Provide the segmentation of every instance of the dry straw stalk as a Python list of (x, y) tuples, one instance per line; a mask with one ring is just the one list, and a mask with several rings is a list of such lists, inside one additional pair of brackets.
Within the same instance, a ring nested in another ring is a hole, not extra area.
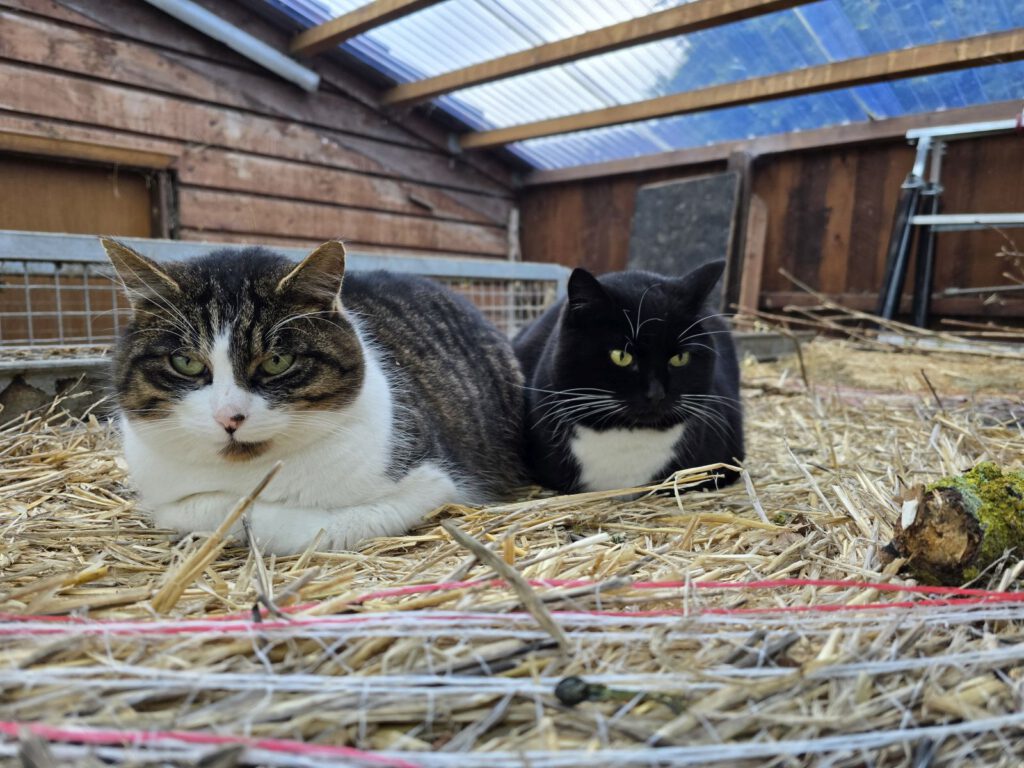
[[(214, 539), (175, 541), (169, 532), (153, 529), (135, 506), (111, 427), (95, 415), (79, 423), (56, 408), (0, 427), (0, 691), (0, 762), (18, 766), (19, 733), (37, 733), (58, 765), (165, 765), (229, 759), (244, 765), (556, 766), (599, 763), (722, 766), (813, 765), (1018, 765), (1024, 758), (1024, 603), (1012, 593), (1022, 567), (997, 563), (969, 586), (997, 592), (954, 596), (892, 591), (914, 586), (897, 563), (882, 571), (879, 550), (892, 538), (901, 489), (962, 471), (983, 459), (1019, 471), (1024, 450), (1021, 355), (999, 347), (996, 358), (972, 343), (967, 352), (922, 337), (911, 351), (861, 328), (856, 339), (803, 342), (806, 382), (795, 357), (772, 364), (745, 363), (743, 392), (749, 439), (746, 480), (715, 493), (675, 493), (714, 468), (681, 475), (659, 492), (552, 497), (533, 489), (491, 508), (447, 507), (406, 536), (369, 541), (357, 551), (272, 558)], [(571, 674), (626, 694), (569, 708), (553, 695), (558, 681)], [(111, 743), (89, 746), (59, 730), (93, 728)], [(765, 579), (770, 586), (735, 588)], [(25, 750), (42, 753), (27, 736)]]

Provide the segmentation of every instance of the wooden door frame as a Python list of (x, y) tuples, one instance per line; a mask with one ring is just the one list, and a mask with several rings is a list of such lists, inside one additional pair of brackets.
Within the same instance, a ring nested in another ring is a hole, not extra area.
[(63, 161), (95, 167), (121, 169), (144, 174), (152, 190), (151, 225), (153, 236), (163, 239), (177, 239), (179, 231), (178, 198), (178, 179), (173, 167), (178, 158), (174, 155), (93, 143), (0, 130), (0, 153), (39, 159)]

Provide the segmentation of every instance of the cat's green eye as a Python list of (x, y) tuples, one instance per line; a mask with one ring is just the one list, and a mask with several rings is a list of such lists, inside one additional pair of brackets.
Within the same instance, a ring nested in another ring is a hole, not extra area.
[(171, 355), (169, 359), (171, 365), (175, 371), (182, 375), (190, 377), (198, 377), (206, 371), (206, 365), (198, 358), (183, 354), (176, 353)]
[(690, 361), (690, 353), (684, 351), (675, 355), (669, 359), (669, 365), (673, 367), (682, 367), (687, 365)]
[(274, 376), (281, 374), (291, 368), (294, 363), (295, 359), (294, 355), (288, 354), (275, 354), (262, 361), (260, 367), (263, 372), (269, 375)]
[(617, 349), (610, 351), (610, 359), (616, 366), (623, 367), (629, 366), (633, 360), (633, 355), (626, 351)]

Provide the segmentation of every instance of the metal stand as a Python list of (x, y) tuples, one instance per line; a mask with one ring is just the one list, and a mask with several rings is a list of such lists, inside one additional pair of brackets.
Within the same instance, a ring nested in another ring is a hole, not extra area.
[[(941, 231), (959, 231), (997, 227), (1024, 227), (1024, 213), (940, 214), (942, 189), (941, 181), (942, 159), (948, 141), (1020, 130), (1021, 117), (1012, 120), (908, 130), (907, 139), (916, 143), (915, 163), (902, 187), (888, 247), (885, 273), (880, 291), (877, 315), (890, 320), (898, 313), (909, 262), (909, 255), (916, 234), (917, 244), (913, 302), (913, 318), (915, 326), (924, 327), (928, 324), (934, 279), (935, 235)], [(929, 170), (927, 182), (924, 176)]]

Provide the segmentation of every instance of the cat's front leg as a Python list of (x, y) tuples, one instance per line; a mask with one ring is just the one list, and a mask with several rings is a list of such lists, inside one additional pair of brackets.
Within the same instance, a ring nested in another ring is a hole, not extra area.
[[(239, 496), (223, 492), (202, 492), (193, 494), (171, 502), (154, 506), (146, 510), (155, 527), (171, 529), (181, 534), (202, 533), (208, 534), (216, 530), (238, 502)], [(237, 540), (241, 538), (242, 530), (240, 523), (230, 529), (230, 537)]]
[(293, 507), (285, 504), (268, 504), (257, 501), (249, 512), (253, 532), (259, 546), (265, 553), (292, 554), (304, 551), (321, 530), (325, 532), (318, 548), (322, 550), (338, 550), (352, 548), (361, 541), (371, 537), (401, 535), (423, 519), (426, 514), (445, 503), (455, 501), (459, 496), (458, 488), (448, 473), (433, 464), (425, 464), (415, 468), (376, 498), (361, 504), (330, 509)]

